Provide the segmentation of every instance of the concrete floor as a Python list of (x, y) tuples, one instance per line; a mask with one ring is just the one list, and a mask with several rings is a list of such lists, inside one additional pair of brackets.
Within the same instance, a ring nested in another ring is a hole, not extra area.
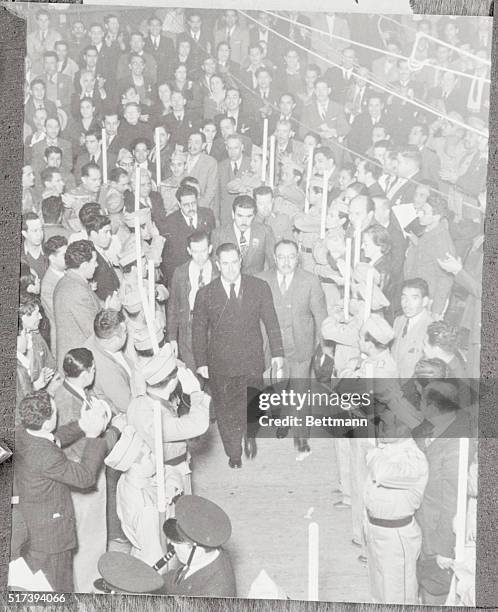
[(305, 516), (311, 513), (312, 520), (318, 523), (320, 531), (319, 599), (323, 601), (369, 602), (368, 569), (356, 560), (361, 550), (351, 543), (351, 511), (334, 509), (333, 503), (339, 498), (333, 492), (337, 484), (337, 472), (334, 452), (331, 439), (311, 439), (312, 454), (301, 462), (295, 460), (296, 454), (292, 439), (258, 439), (258, 454), (253, 461), (243, 458), (243, 467), (239, 470), (229, 469), (216, 425), (212, 426), (193, 454), (193, 493), (206, 497), (219, 504), (230, 516), (233, 528), (232, 536), (227, 546), (235, 569), (239, 597), (247, 597), (251, 584), (263, 568), (291, 599), (307, 599), (308, 527), (310, 520)]

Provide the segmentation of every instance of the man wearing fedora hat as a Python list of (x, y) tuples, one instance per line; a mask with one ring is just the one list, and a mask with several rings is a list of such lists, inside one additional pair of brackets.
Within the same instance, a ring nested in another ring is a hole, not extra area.
[(176, 504), (174, 519), (168, 519), (164, 524), (163, 530), (175, 549), (176, 554), (182, 565), (179, 569), (167, 572), (164, 577), (164, 592), (171, 595), (215, 597), (236, 597), (236, 579), (228, 552), (222, 548), (231, 536), (232, 529), (229, 517), (219, 506), (204, 498), (193, 495), (186, 495), (179, 498)]

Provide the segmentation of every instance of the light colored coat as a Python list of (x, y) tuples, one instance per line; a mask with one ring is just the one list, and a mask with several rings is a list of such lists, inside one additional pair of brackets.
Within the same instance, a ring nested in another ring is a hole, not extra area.
[(397, 317), (394, 322), (393, 327), (395, 338), (391, 350), (392, 355), (397, 365), (399, 376), (401, 378), (411, 378), (414, 373), (416, 363), (423, 357), (423, 344), (427, 328), (434, 320), (432, 315), (429, 311), (424, 310), (417, 321), (408, 328), (406, 336), (402, 338), (403, 330), (407, 322), (407, 317), (403, 315)]
[(201, 153), (197, 161), (187, 176), (195, 177), (199, 182), (200, 188), (200, 196), (198, 201), (198, 205), (215, 211), (216, 197), (218, 185), (218, 165), (215, 159), (205, 153)]

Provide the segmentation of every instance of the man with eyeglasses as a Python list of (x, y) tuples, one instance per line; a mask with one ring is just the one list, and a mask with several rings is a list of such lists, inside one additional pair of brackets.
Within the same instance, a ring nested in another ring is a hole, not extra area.
[[(310, 377), (310, 368), (313, 355), (320, 341), (322, 321), (327, 317), (327, 311), (324, 292), (317, 276), (300, 268), (298, 245), (292, 240), (282, 239), (276, 244), (274, 249), (276, 268), (261, 273), (257, 276), (266, 281), (270, 287), (282, 335), (284, 354), (289, 370), (289, 377), (293, 388), (298, 390), (302, 383), (306, 384)], [(299, 454), (297, 459), (301, 460), (311, 452), (306, 437), (306, 432), (294, 431), (295, 439)]]

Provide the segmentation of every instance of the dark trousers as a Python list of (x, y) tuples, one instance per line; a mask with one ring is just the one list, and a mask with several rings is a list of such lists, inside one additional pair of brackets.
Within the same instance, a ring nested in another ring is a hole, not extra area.
[(108, 542), (117, 539), (127, 539), (122, 529), (120, 520), (117, 514), (116, 502), (117, 486), (118, 480), (122, 473), (119, 471), (106, 466), (106, 479), (107, 513), (107, 538)]
[(240, 460), (242, 455), (242, 440), (247, 428), (247, 376), (228, 377), (219, 375), (210, 375), (210, 385), (218, 427), (226, 455), (234, 461)]
[(73, 550), (69, 550), (51, 554), (43, 552), (28, 550), (25, 559), (31, 570), (35, 573), (41, 569), (54, 591), (60, 593), (70, 593), (74, 592), (73, 574)]

